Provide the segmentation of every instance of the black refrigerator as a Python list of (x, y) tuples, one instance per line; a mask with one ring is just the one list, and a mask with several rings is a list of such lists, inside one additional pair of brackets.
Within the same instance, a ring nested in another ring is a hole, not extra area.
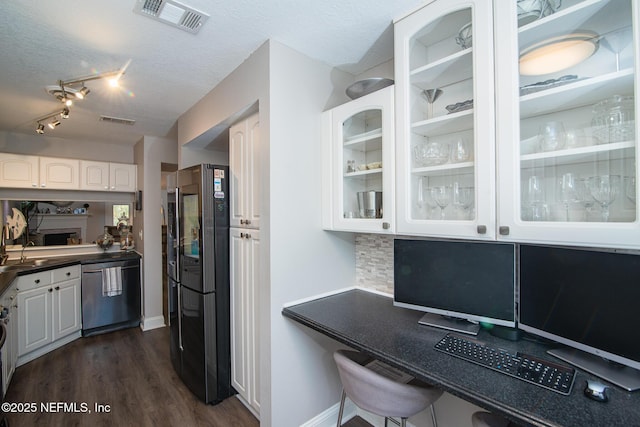
[(202, 164), (178, 171), (167, 180), (168, 196), (167, 261), (169, 294), (170, 353), (173, 366), (182, 380), (197, 397), (207, 403), (218, 403), (233, 393), (230, 378), (230, 294), (229, 253), (229, 205), (228, 166)]

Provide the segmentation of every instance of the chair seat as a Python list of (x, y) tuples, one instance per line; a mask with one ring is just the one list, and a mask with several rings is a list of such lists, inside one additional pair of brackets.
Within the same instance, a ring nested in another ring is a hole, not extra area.
[(334, 354), (340, 377), (345, 393), (355, 405), (367, 411), (383, 417), (391, 417), (408, 418), (426, 409), (442, 395), (443, 391), (429, 385), (419, 386), (397, 382), (377, 373), (357, 362), (362, 360), (362, 354), (356, 351), (344, 350), (338, 350)]

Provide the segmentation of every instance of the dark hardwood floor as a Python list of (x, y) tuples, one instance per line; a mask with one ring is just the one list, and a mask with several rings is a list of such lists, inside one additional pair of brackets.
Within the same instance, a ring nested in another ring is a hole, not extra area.
[[(192, 426), (246, 427), (259, 426), (259, 422), (234, 396), (217, 405), (207, 405), (198, 400), (178, 378), (170, 362), (168, 327), (142, 333), (138, 327), (125, 330), (79, 339), (68, 345), (17, 368), (5, 399), (9, 403), (36, 403), (36, 410), (32, 413), (5, 413), (11, 427), (36, 426)], [(41, 410), (42, 402), (53, 409), (59, 408), (58, 414)], [(108, 405), (108, 412), (96, 413), (96, 405)], [(72, 412), (74, 403), (78, 412)]]

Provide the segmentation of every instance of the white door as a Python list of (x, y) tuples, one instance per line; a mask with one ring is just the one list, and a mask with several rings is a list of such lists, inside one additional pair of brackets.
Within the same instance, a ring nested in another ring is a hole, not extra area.
[(229, 167), (231, 176), (230, 183), (231, 200), (230, 219), (232, 227), (253, 228), (259, 228), (260, 214), (259, 200), (260, 196), (259, 167), (260, 163), (260, 141), (259, 116), (256, 114), (232, 126), (229, 131)]
[(81, 316), (80, 279), (76, 279), (65, 282), (53, 284), (54, 291), (53, 294), (53, 341), (77, 331), (81, 329)]
[(40, 187), (48, 189), (79, 189), (79, 160), (59, 158), (40, 157), (39, 163), (40, 167)]
[(18, 342), (18, 355), (21, 356), (46, 345), (52, 342), (51, 314), (52, 300), (52, 290), (51, 286), (47, 286), (27, 291), (20, 292), (17, 297), (18, 303), (18, 317), (19, 321), (18, 326), (19, 333)]
[(105, 162), (90, 161), (80, 160), (80, 189), (86, 190), (105, 191), (109, 191), (109, 172), (110, 170), (109, 163)]
[(247, 340), (247, 347), (249, 355), (249, 374), (250, 382), (248, 402), (258, 415), (260, 411), (260, 301), (260, 235), (258, 230), (248, 230), (246, 234), (246, 258), (247, 284), (246, 286), (248, 299), (247, 322), (248, 327)]
[(39, 186), (39, 159), (37, 156), (17, 155), (2, 153), (0, 156), (0, 187), (25, 188), (35, 188)]
[(109, 179), (110, 183), (109, 188), (111, 191), (128, 192), (136, 192), (136, 187), (137, 169), (136, 165), (128, 164), (110, 163), (109, 168)]
[(232, 385), (242, 397), (248, 400), (248, 360), (249, 356), (246, 345), (247, 318), (246, 320), (247, 301), (246, 252), (245, 229), (230, 228), (230, 284), (231, 290), (230, 294), (231, 314), (231, 355)]

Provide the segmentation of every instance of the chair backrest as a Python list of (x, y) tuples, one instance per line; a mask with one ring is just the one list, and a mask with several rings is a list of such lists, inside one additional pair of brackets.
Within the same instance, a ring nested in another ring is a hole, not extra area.
[(346, 395), (359, 407), (374, 414), (387, 417), (410, 417), (425, 409), (441, 396), (442, 390), (431, 387), (422, 387), (396, 382), (375, 372), (356, 362), (349, 356), (357, 357), (358, 352), (345, 350), (338, 350), (333, 354)]

